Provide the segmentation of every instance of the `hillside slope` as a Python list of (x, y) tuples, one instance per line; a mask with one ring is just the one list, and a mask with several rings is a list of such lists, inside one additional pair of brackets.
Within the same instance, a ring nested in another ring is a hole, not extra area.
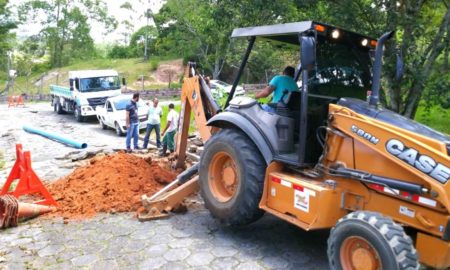
[(121, 77), (126, 78), (129, 89), (142, 89), (142, 76), (144, 76), (144, 89), (153, 89), (168, 88), (169, 78), (172, 83), (178, 83), (180, 77), (183, 72), (183, 63), (182, 59), (169, 60), (151, 59), (147, 62), (143, 62), (142, 59), (94, 59), (87, 61), (80, 61), (65, 67), (50, 70), (44, 74), (33, 74), (28, 78), (21, 76), (16, 78), (13, 89), (10, 93), (19, 94), (23, 93), (34, 94), (39, 93), (44, 94), (49, 92), (49, 85), (53, 84), (68, 85), (68, 71), (74, 70), (93, 69), (113, 69), (118, 71)]

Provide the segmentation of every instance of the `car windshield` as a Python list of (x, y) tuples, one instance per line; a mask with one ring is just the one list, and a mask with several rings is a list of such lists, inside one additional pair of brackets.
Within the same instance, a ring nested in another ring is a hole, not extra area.
[[(125, 99), (121, 99), (116, 101), (114, 101), (114, 106), (116, 109), (117, 110), (125, 110), (127, 105), (128, 105), (131, 99), (129, 98)], [(140, 102), (137, 103), (138, 107), (143, 107), (144, 105)]]
[(83, 92), (103, 91), (108, 90), (115, 90), (120, 89), (120, 81), (118, 77), (119, 76), (107, 76), (103, 77), (85, 78), (80, 79), (80, 91)]

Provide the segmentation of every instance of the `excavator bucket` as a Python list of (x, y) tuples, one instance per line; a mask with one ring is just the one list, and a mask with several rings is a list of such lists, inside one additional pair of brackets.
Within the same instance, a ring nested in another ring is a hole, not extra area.
[(138, 219), (141, 221), (147, 221), (156, 219), (167, 218), (170, 214), (170, 212), (180, 212), (186, 208), (183, 204), (183, 200), (188, 196), (198, 191), (199, 190), (198, 181), (198, 175), (191, 179), (198, 171), (198, 163), (177, 176), (177, 178), (168, 185), (150, 197), (143, 195), (141, 199), (143, 206), (145, 210), (138, 213)]

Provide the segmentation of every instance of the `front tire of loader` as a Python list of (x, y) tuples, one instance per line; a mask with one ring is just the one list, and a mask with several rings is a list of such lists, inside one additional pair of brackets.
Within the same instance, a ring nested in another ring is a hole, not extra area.
[(349, 214), (338, 221), (336, 225), (331, 231), (328, 241), (328, 255), (330, 268), (339, 270), (368, 269), (366, 270), (377, 269), (401, 270), (408, 269), (419, 269), (418, 257), (410, 237), (406, 234), (401, 226), (397, 224), (391, 219), (383, 216), (378, 213), (365, 211), (358, 211)]
[(264, 212), (259, 209), (258, 205), (262, 195), (265, 175), (266, 164), (256, 145), (243, 133), (236, 129), (223, 129), (210, 138), (206, 144), (200, 160), (199, 177), (199, 183), (202, 197), (206, 206), (214, 217), (219, 219), (222, 224), (229, 226), (238, 226), (248, 224), (255, 221), (261, 217)]

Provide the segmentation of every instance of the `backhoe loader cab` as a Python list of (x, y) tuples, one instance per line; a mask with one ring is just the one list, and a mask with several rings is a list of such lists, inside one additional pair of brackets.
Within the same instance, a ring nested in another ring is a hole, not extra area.
[(296, 23), (235, 29), (232, 34), (232, 38), (249, 38), (249, 44), (234, 85), (239, 81), (243, 69), (246, 64), (254, 43), (263, 40), (286, 44), (297, 48), (299, 55), (299, 67), (296, 71), (295, 79), (304, 82), (298, 92), (287, 94), (284, 104), (272, 104), (276, 109), (276, 113), (269, 113), (261, 110), (260, 106), (253, 100), (246, 98), (238, 98), (230, 102), (226, 113), (218, 115), (213, 121), (219, 121), (228, 117), (234, 121), (239, 126), (249, 126), (247, 122), (251, 122), (261, 132), (265, 142), (258, 146), (266, 161), (276, 160), (286, 163), (303, 167), (314, 166), (322, 153), (322, 148), (317, 138), (317, 131), (320, 126), (326, 125), (328, 113), (328, 104), (335, 103), (342, 97), (349, 97), (365, 100), (372, 84), (372, 67), (370, 53), (376, 46), (376, 39), (371, 38), (326, 25), (310, 21)]
[[(438, 268), (450, 267), (450, 137), (378, 106), (383, 45), (392, 35), (392, 31), (375, 39), (316, 22), (307, 21), (267, 26), (261, 26), (235, 29), (231, 37), (248, 39), (249, 43), (223, 112), (216, 108), (201, 77), (185, 76), (182, 92), (182, 100), (189, 100), (183, 123), (183, 134), (187, 134), (186, 122), (192, 106), (196, 120), (208, 107), (212, 113), (196, 122), (206, 143), (198, 167), (198, 183), (206, 208), (225, 225), (243, 225), (255, 221), (266, 211), (305, 230), (332, 228), (328, 242), (328, 255), (331, 269), (419, 269), (419, 263)], [(296, 78), (302, 81), (299, 91), (286, 96), (284, 103), (274, 104), (275, 113), (265, 112), (256, 101), (249, 97), (232, 98), (254, 43), (259, 40), (267, 40), (297, 46), (300, 57)], [(372, 67), (371, 52), (375, 48), (375, 58)], [(199, 93), (194, 95), (190, 89), (195, 89)], [(209, 130), (201, 125), (206, 122)]]

